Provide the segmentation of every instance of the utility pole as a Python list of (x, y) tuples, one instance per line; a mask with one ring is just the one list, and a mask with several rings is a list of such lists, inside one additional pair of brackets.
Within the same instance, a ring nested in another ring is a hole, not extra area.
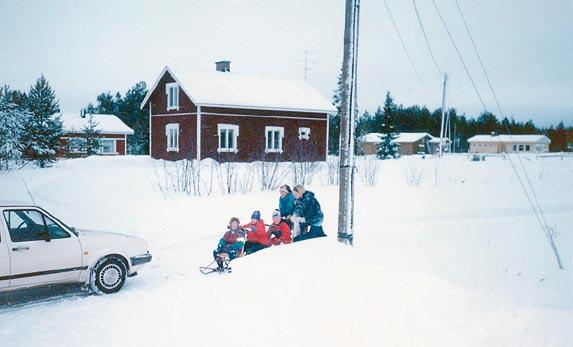
[(353, 216), (354, 212), (354, 174), (355, 170), (354, 157), (354, 130), (355, 124), (357, 100), (357, 67), (358, 47), (359, 25), (359, 12), (360, 0), (346, 0), (345, 22), (342, 79), (341, 117), (340, 138), (340, 167), (338, 230), (338, 241), (344, 244), (353, 245), (354, 226), (353, 224), (354, 220)]
[(445, 110), (446, 106), (446, 92), (448, 76), (447, 74), (444, 74), (443, 89), (442, 105), (441, 120), (440, 138), (439, 153), (439, 157), (442, 157), (443, 153), (443, 149), (444, 127)]

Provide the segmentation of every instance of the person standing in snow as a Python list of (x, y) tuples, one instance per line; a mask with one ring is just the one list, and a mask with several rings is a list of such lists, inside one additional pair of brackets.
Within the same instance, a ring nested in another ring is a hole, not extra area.
[(279, 210), (275, 209), (273, 212), (272, 217), (273, 223), (269, 227), (268, 232), (270, 239), (270, 244), (276, 246), (276, 245), (292, 243), (292, 236), (290, 228), (286, 222), (281, 219), (281, 215)]
[(213, 252), (214, 258), (218, 265), (219, 270), (223, 268), (224, 259), (232, 260), (239, 256), (245, 243), (245, 231), (239, 227), (240, 223), (239, 219), (236, 217), (230, 218), (229, 229), (220, 240), (217, 247)]
[(290, 221), (290, 218), (294, 212), (294, 208), (295, 208), (294, 204), (295, 198), (291, 189), (289, 185), (285, 184), (279, 187), (279, 191), (280, 195), (279, 200), (279, 210), (283, 220), (288, 223), (292, 229), (292, 225)]
[(297, 185), (292, 189), (295, 197), (295, 208), (294, 213), (291, 218), (291, 220), (295, 225), (294, 227), (296, 236), (294, 238), (294, 242), (301, 241), (307, 239), (326, 236), (322, 227), (324, 216), (319, 203), (312, 192), (308, 191), (301, 185)]
[(246, 231), (245, 255), (251, 254), (263, 249), (270, 245), (269, 240), (269, 236), (265, 228), (264, 222), (261, 218), (259, 211), (253, 211), (251, 218), (251, 223), (242, 226)]

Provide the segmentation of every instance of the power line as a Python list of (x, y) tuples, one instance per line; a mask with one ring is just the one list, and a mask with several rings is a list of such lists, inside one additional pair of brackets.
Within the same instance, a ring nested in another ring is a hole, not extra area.
[(416, 2), (415, 0), (412, 0), (417, 19), (421, 29), (426, 45), (431, 56), (435, 66), (440, 76), (444, 75), (443, 74), (443, 73), (432, 50), (425, 30), (417, 7)]
[[(511, 165), (533, 210), (544, 233), (548, 239), (556, 257), (559, 268), (563, 269), (560, 257), (556, 246), (554, 242), (552, 231), (551, 231), (545, 218), (543, 210), (534, 189), (520, 154), (519, 151), (516, 151), (519, 163), (522, 169), (533, 199), (533, 202), (524, 183), (519, 175), (515, 166), (510, 156), (508, 156)], [(502, 122), (510, 137), (510, 140), (513, 146), (515, 145), (511, 131), (507, 122), (503, 121), (505, 117), (502, 109), (484, 64), (482, 60), (466, 20), (458, 0), (454, 0), (459, 13), (462, 19), (464, 26), (469, 37), (489, 87), (490, 91), (493, 96), (501, 117), (503, 118)]]
[(431, 0), (446, 31), (455, 49), (460, 60), (469, 79), (478, 97), (481, 104), (482, 104), (483, 108), (486, 112), (488, 111), (487, 107), (472, 77), (457, 45), (438, 7), (435, 0)]
[(436, 104), (435, 103), (421, 77), (417, 69), (416, 68), (414, 63), (402, 37), (393, 16), (389, 6), (387, 0), (383, 0), (388, 13), (401, 44), (404, 51), (415, 74), (432, 104)]
[(503, 112), (499, 102), (496, 94), (494, 90), (488, 74), (486, 70), (476, 45), (472, 34), (467, 23), (464, 15), (458, 0), (454, 0), (456, 4), (459, 13), (462, 19), (465, 28), (473, 47), (475, 53), (479, 62), (488, 84), (489, 88), (490, 89), (496, 104), (501, 116), (503, 117)]

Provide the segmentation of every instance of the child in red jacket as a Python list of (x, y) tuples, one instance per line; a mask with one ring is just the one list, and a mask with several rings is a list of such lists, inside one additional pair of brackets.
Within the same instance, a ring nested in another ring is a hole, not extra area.
[(251, 217), (251, 223), (241, 226), (247, 231), (246, 238), (246, 242), (244, 248), (245, 255), (251, 254), (270, 246), (269, 239), (269, 235), (265, 228), (264, 222), (261, 218), (259, 211), (254, 211)]
[(273, 212), (272, 217), (273, 223), (269, 226), (268, 233), (270, 237), (270, 243), (273, 245), (287, 244), (292, 243), (292, 236), (290, 228), (286, 222), (282, 221), (280, 212), (277, 208)]

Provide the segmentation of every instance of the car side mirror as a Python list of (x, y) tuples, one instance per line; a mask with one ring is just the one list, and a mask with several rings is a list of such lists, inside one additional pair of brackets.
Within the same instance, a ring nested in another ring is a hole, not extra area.
[(49, 232), (45, 231), (43, 231), (42, 233), (41, 231), (41, 236), (46, 242), (50, 242), (51, 240), (51, 238)]

